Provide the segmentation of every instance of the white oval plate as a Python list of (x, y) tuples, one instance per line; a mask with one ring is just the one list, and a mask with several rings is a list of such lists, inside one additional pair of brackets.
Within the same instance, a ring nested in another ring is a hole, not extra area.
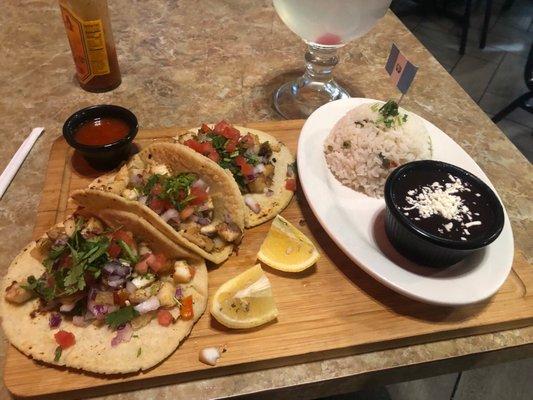
[[(306, 121), (299, 137), (297, 163), (300, 183), (312, 210), (324, 229), (343, 251), (349, 257), (370, 275), (388, 287), (406, 296), (420, 301), (434, 304), (458, 306), (482, 301), (493, 295), (504, 282), (511, 269), (514, 253), (513, 235), (508, 217), (504, 207), (505, 224), (501, 234), (492, 244), (450, 267), (442, 269), (424, 267), (411, 262), (395, 251), (385, 234), (384, 225), (385, 203), (383, 199), (371, 198), (342, 185), (332, 174), (327, 166), (323, 150), (323, 144), (334, 124), (350, 110), (361, 104), (378, 101), (361, 97), (331, 102), (317, 109)], [(471, 157), (454, 141), (438, 128), (422, 118), (431, 137), (433, 146), (433, 159), (447, 162), (458, 166), (476, 175), (494, 189), (488, 178)]]

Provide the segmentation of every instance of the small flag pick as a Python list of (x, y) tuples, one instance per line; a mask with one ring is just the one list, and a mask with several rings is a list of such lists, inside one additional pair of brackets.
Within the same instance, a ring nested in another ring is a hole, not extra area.
[(418, 70), (418, 67), (411, 63), (400, 51), (397, 46), (393, 43), (385, 68), (395, 85), (403, 93), (398, 103), (399, 104), (408, 90)]

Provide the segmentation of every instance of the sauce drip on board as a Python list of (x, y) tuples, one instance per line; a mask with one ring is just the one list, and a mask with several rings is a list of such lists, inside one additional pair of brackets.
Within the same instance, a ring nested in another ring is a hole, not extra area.
[(89, 120), (81, 124), (74, 133), (74, 139), (79, 143), (83, 145), (94, 146), (100, 146), (116, 142), (128, 135), (130, 128), (128, 124), (121, 119), (112, 117), (102, 117)]

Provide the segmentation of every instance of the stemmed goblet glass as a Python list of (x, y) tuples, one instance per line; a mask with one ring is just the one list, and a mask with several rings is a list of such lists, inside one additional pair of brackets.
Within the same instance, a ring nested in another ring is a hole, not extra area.
[(287, 119), (306, 118), (316, 109), (325, 103), (335, 100), (350, 97), (349, 93), (333, 79), (332, 72), (338, 61), (337, 51), (348, 42), (367, 33), (386, 12), (392, 0), (273, 0), (274, 8), (285, 25), (304, 40), (308, 46), (305, 56), (306, 69), (304, 75), (279, 87), (274, 94), (274, 105), (277, 111)]

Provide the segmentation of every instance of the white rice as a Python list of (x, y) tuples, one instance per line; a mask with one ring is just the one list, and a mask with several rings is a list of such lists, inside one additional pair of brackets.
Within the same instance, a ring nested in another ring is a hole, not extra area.
[(324, 142), (324, 151), (327, 164), (334, 176), (344, 185), (372, 197), (379, 198), (383, 197), (384, 184), (389, 174), (398, 166), (411, 161), (425, 159), (431, 159), (432, 154), (430, 137), (421, 119), (415, 115), (400, 109), (400, 117), (407, 113), (407, 121), (396, 127), (388, 128), (382, 123), (375, 123), (380, 116), (378, 112), (371, 109), (372, 104), (368, 103), (359, 106), (350, 111), (336, 123), (329, 135)]

